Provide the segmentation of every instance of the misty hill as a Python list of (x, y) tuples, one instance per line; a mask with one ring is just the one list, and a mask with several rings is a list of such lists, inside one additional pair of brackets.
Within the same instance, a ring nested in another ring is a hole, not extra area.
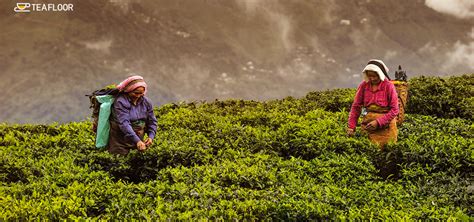
[(356, 86), (360, 81), (360, 71), (370, 58), (382, 58), (393, 72), (400, 63), (411, 76), (424, 75), (462, 74), (473, 70), (472, 62), (473, 20), (459, 14), (445, 13), (439, 8), (422, 1), (393, 1), (371, 0), (333, 1), (274, 1), (260, 0), (256, 1), (114, 0), (74, 0), (74, 13), (28, 13), (20, 14), (13, 12), (14, 2), (2, 0), (0, 7), (6, 9), (1, 11), (0, 58), (0, 88), (4, 89), (0, 97), (0, 122), (28, 122), (77, 121), (89, 116), (88, 102), (84, 95), (95, 89), (120, 81), (132, 72), (143, 75), (150, 86), (149, 95), (156, 104), (180, 101), (207, 100), (234, 98), (262, 100), (305, 95), (308, 91)]

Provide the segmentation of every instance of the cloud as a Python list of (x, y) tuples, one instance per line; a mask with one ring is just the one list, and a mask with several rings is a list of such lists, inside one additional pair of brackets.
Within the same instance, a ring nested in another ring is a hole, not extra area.
[(112, 40), (108, 39), (110, 40), (103, 40), (92, 42), (86, 42), (82, 43), (84, 44), (86, 48), (101, 51), (107, 53), (111, 52), (110, 51), (110, 48), (112, 44)]
[(474, 1), (470, 0), (425, 0), (425, 4), (429, 7), (439, 12), (449, 14), (459, 18), (465, 19), (474, 18)]
[(387, 50), (384, 56), (383, 55), (384, 60), (391, 60), (395, 59), (398, 55), (399, 53), (397, 51), (393, 50)]
[(422, 53), (427, 55), (431, 54), (435, 54), (435, 53), (438, 49), (439, 48), (435, 45), (430, 41), (431, 42), (429, 42), (419, 49), (418, 48), (418, 53)]
[(470, 42), (469, 42), (465, 44), (459, 41), (457, 41), (454, 45), (452, 50), (447, 52), (447, 59), (442, 68), (445, 70), (451, 69), (455, 69), (461, 67), (466, 67), (469, 69), (474, 70), (474, 29), (473, 27), (469, 35), (471, 38)]
[(292, 31), (292, 23), (289, 17), (283, 14), (276, 12), (271, 12), (271, 11), (267, 13), (270, 20), (274, 23), (276, 27), (279, 32), (279, 37), (283, 46), (286, 50), (290, 50), (292, 47), (291, 35)]
[(237, 0), (236, 3), (242, 7), (244, 7), (247, 13), (254, 14), (257, 8), (260, 6), (265, 4), (265, 1), (259, 0), (240, 0), (242, 1)]
[(293, 45), (291, 38), (292, 33), (293, 29), (292, 19), (284, 12), (284, 8), (279, 1), (269, 0), (236, 0), (237, 5), (244, 9), (249, 15), (254, 16), (260, 13), (271, 23), (272, 27), (276, 32), (281, 45), (285, 50), (290, 51)]

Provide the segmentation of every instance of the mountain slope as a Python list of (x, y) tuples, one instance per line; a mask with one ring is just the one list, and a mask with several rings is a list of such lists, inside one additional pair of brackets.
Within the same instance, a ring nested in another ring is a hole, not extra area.
[[(72, 13), (43, 13), (16, 14), (11, 10), (1, 11), (0, 58), (0, 87), (6, 89), (0, 96), (0, 122), (28, 122), (75, 121), (84, 119), (88, 115), (86, 94), (103, 86), (119, 82), (132, 72), (142, 74), (150, 85), (149, 96), (158, 104), (186, 100), (207, 100), (231, 98), (254, 99), (260, 100), (280, 98), (288, 95), (301, 96), (312, 90), (346, 87), (355, 87), (360, 80), (359, 72), (370, 58), (383, 58), (393, 71), (399, 63), (407, 70), (409, 75), (442, 75), (446, 73), (466, 73), (472, 70), (472, 63), (473, 21), (440, 13), (427, 6), (423, 1), (337, 1), (230, 1), (108, 0), (73, 1), (75, 9)], [(13, 9), (15, 2), (3, 1), (0, 5), (3, 9)]]

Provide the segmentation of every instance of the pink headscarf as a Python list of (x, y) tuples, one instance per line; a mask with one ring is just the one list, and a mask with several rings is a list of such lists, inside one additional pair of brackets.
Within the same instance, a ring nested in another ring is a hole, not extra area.
[(126, 79), (117, 85), (117, 87), (120, 91), (128, 93), (138, 88), (139, 87), (144, 87), (145, 91), (144, 94), (146, 94), (147, 89), (147, 85), (144, 80), (143, 77), (136, 75), (135, 76), (131, 76)]

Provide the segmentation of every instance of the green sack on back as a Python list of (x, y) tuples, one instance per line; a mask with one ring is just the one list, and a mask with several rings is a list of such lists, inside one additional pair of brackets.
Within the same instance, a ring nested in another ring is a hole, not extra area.
[(107, 145), (109, 140), (110, 128), (110, 124), (109, 120), (111, 112), (111, 107), (114, 101), (114, 96), (112, 95), (104, 95), (100, 96), (96, 96), (97, 102), (101, 103), (100, 108), (97, 128), (96, 143), (96, 147), (100, 149), (105, 148)]

